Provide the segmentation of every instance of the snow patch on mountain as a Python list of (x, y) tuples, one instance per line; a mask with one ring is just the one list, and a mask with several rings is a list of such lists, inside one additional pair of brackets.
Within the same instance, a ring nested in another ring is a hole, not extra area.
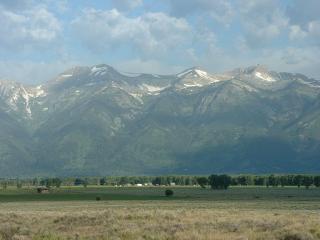
[(102, 76), (106, 74), (109, 69), (110, 69), (112, 68), (107, 65), (96, 65), (98, 66), (93, 66), (91, 69), (91, 75), (96, 76)]
[(73, 74), (71, 73), (62, 73), (64, 74), (60, 74), (56, 79), (56, 81), (63, 81), (72, 77), (73, 77)]
[(139, 87), (142, 89), (146, 89), (148, 92), (152, 93), (159, 92), (167, 88), (167, 86), (165, 87), (161, 87), (153, 85), (143, 84)]
[(136, 99), (142, 104), (144, 103), (142, 99), (143, 95), (143, 94), (138, 93), (128, 92), (129, 94), (130, 95)]
[(46, 96), (46, 92), (45, 91), (42, 87), (42, 85), (41, 85), (34, 87), (27, 87), (21, 84), (13, 82), (7, 81), (0, 81), (0, 96), (6, 103), (11, 111), (20, 112), (25, 113), (25, 117), (28, 118), (32, 118), (32, 104), (34, 103), (37, 98)]
[(183, 84), (186, 88), (191, 87), (202, 87), (203, 85), (198, 83), (190, 84), (185, 83)]
[(21, 87), (21, 91), (22, 89), (21, 95), (24, 100), (25, 110), (30, 118), (32, 117), (32, 114), (30, 106), (30, 95), (22, 85)]
[(42, 89), (42, 85), (40, 85), (36, 87), (36, 91), (35, 95), (36, 97), (45, 96), (46, 94), (44, 90)]
[(208, 78), (209, 77), (208, 73), (204, 71), (199, 69), (195, 69), (194, 71), (196, 72), (198, 76), (205, 78)]
[(68, 78), (74, 76), (71, 74), (64, 74), (60, 75), (62, 78)]
[(185, 70), (185, 71), (178, 74), (177, 75), (178, 78), (180, 78), (184, 76), (193, 71), (193, 69), (187, 69), (189, 70)]
[(141, 76), (141, 73), (137, 73), (125, 72), (118, 72), (122, 75), (128, 77), (137, 77)]
[(266, 73), (259, 72), (255, 72), (255, 76), (258, 78), (268, 82), (275, 82), (276, 80)]
[(19, 98), (19, 96), (18, 91), (14, 91), (10, 98), (9, 97), (9, 101), (10, 105), (16, 109), (16, 104)]
[(217, 78), (213, 75), (212, 75), (205, 71), (199, 68), (195, 67), (194, 68), (188, 69), (181, 73), (177, 74), (177, 77), (180, 78), (199, 78), (209, 80), (211, 82), (216, 82), (221, 80)]
[(46, 96), (46, 92), (43, 90), (42, 85), (40, 85), (34, 88), (28, 89), (28, 93), (29, 97), (34, 98), (42, 97)]
[(195, 67), (194, 68), (188, 69), (176, 75), (178, 79), (181, 79), (176, 83), (176, 87), (179, 89), (191, 88), (198, 87), (202, 87), (207, 86), (211, 84), (225, 80), (225, 77), (223, 77), (216, 75), (209, 74), (209, 73), (199, 68)]
[[(14, 111), (22, 114), (24, 118), (30, 118), (35, 117), (36, 111), (32, 110), (37, 108), (44, 103), (43, 107), (47, 106), (47, 95), (51, 96), (58, 91), (63, 91), (63, 96), (67, 101), (69, 96), (72, 101), (76, 95), (81, 95), (85, 97), (92, 95), (104, 94), (106, 89), (111, 87), (121, 89), (142, 103), (153, 96), (161, 95), (164, 90), (168, 89), (178, 91), (185, 93), (195, 92), (210, 86), (215, 87), (215, 83), (232, 80), (232, 84), (238, 84), (240, 88), (244, 89), (249, 92), (256, 92), (262, 89), (277, 89), (281, 88), (292, 81), (298, 81), (311, 87), (316, 88), (320, 88), (320, 82), (303, 76), (286, 73), (278, 73), (270, 71), (264, 67), (259, 65), (246, 68), (242, 68), (221, 74), (211, 74), (197, 67), (191, 68), (175, 75), (162, 75), (137, 73), (119, 72), (107, 65), (103, 64), (90, 67), (77, 67), (67, 70), (47, 85), (41, 85), (32, 87), (9, 81), (0, 81), (0, 98), (4, 100), (10, 111)], [(95, 76), (101, 76), (107, 74), (103, 79)], [(105, 79), (109, 81), (100, 81)], [(42, 111), (46, 111), (41, 107)], [(59, 82), (56, 80), (63, 80)]]

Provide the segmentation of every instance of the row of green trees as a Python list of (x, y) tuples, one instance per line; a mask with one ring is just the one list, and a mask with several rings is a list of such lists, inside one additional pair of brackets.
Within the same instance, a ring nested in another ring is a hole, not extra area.
[(320, 187), (320, 175), (303, 175), (299, 174), (281, 175), (231, 175), (221, 174), (223, 175), (199, 176), (139, 176), (107, 177), (69, 178), (50, 178), (18, 179), (0, 179), (0, 184), (3, 189), (7, 188), (9, 186), (15, 186), (20, 189), (23, 186), (35, 186), (60, 187), (61, 185), (68, 186), (77, 186), (98, 185), (115, 186), (142, 185), (167, 186), (169, 185), (190, 186), (199, 185), (204, 188), (209, 186), (214, 189), (225, 189), (231, 186), (264, 186), (268, 187), (287, 186), (295, 186), (300, 187), (302, 186), (308, 188), (312, 186)]
[(151, 185), (170, 185), (174, 184), (176, 185), (187, 186), (196, 185), (197, 183), (197, 177), (193, 176), (130, 176), (125, 176), (121, 177), (105, 177), (100, 179), (100, 185), (120, 186), (121, 185), (134, 185), (138, 184)]
[(201, 187), (205, 188), (206, 186), (210, 186), (214, 189), (227, 189), (230, 185), (237, 186), (237, 185), (244, 186), (259, 186), (274, 187), (283, 186), (281, 187), (288, 186), (295, 186), (299, 187), (303, 186), (307, 188), (313, 185), (316, 187), (320, 187), (320, 176), (318, 175), (315, 176), (311, 175), (276, 175), (273, 174), (264, 176), (244, 175), (235, 176), (221, 175), (212, 175), (208, 177), (198, 177), (197, 182)]
[(41, 186), (52, 187), (54, 186), (55, 187), (59, 188), (61, 186), (62, 182), (63, 181), (59, 178), (43, 178), (45, 179), (41, 179), (39, 183)]
[(272, 174), (270, 175), (263, 176), (259, 175), (258, 176), (248, 175), (244, 175), (236, 176), (232, 177), (231, 184), (232, 185), (240, 185), (244, 186), (248, 185), (265, 186), (269, 187), (270, 186), (274, 187), (281, 186), (296, 186), (300, 187), (303, 186), (307, 188), (308, 188), (313, 185), (317, 187), (320, 187), (320, 175), (302, 175), (300, 174), (296, 175), (290, 174), (292, 175), (276, 175)]
[(230, 186), (232, 181), (232, 177), (224, 174), (222, 175), (211, 175), (208, 177), (198, 177), (197, 180), (198, 186), (199, 184), (202, 188), (206, 188), (209, 185), (213, 189), (226, 189)]

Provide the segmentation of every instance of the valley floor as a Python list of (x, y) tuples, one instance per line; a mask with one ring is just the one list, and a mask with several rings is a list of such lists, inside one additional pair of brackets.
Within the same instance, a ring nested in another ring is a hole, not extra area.
[[(48, 194), (37, 194), (31, 189), (0, 191), (0, 237), (5, 240), (14, 239), (118, 239), (249, 239), (307, 240), (312, 239), (320, 239), (320, 190), (314, 188), (309, 190), (294, 188), (232, 188), (226, 191), (213, 191), (209, 189), (189, 188), (172, 188), (175, 194), (172, 198), (162, 197), (165, 188), (160, 187), (148, 188), (89, 188), (85, 189), (79, 188), (64, 188)], [(96, 201), (93, 196), (101, 196), (101, 201)]]

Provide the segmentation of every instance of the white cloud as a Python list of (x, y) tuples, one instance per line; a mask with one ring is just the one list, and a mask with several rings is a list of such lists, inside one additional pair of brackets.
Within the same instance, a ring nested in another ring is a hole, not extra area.
[[(153, 6), (154, 1), (149, 2), (141, 0), (110, 0), (113, 10), (89, 9), (93, 4), (83, 1), (75, 7), (74, 3), (66, 0), (0, 0), (0, 76), (27, 82), (39, 82), (44, 81), (72, 65), (90, 65), (104, 62), (125, 71), (138, 72), (174, 73), (191, 66), (198, 65), (215, 72), (258, 64), (265, 64), (278, 71), (300, 72), (313, 76), (319, 76), (320, 30), (319, 0), (293, 0), (285, 3), (280, 0), (241, 0), (237, 1), (211, 0), (166, 0)], [(82, 62), (75, 62), (74, 59), (81, 59)], [(147, 12), (151, 9), (158, 12)]]
[[(71, 1), (67, 0), (41, 0), (44, 1), (44, 6), (46, 6), (51, 9), (55, 11), (59, 14), (61, 14), (65, 13), (70, 10), (71, 10), (70, 7)], [(70, 14), (70, 12), (66, 13), (69, 14)]]
[(101, 11), (93, 9), (84, 10), (84, 13), (71, 22), (76, 34), (84, 44), (92, 51), (97, 53), (105, 51), (114, 51), (118, 49), (124, 49), (132, 54), (141, 58), (160, 58), (165, 56), (169, 53), (174, 53), (177, 49), (182, 48), (191, 41), (192, 35), (192, 29), (186, 20), (171, 17), (163, 13), (146, 13), (137, 17), (128, 17), (115, 9), (108, 11)]
[(171, 13), (174, 16), (181, 17), (185, 17), (189, 15), (205, 15), (205, 14), (209, 16), (217, 21), (227, 25), (232, 22), (234, 14), (234, 9), (229, 1), (221, 0), (187, 0), (189, 1), (183, 0), (170, 0), (169, 3), (170, 3)]
[(302, 42), (302, 40), (305, 44), (307, 43), (313, 45), (320, 45), (320, 21), (309, 21), (311, 22), (307, 23), (305, 27), (301, 27), (300, 25), (294, 25), (290, 26), (290, 32), (289, 37), (291, 41), (298, 41)]
[(234, 59), (234, 64), (245, 66), (260, 64), (268, 66), (272, 70), (283, 72), (301, 73), (314, 78), (320, 79), (320, 72), (318, 71), (318, 67), (320, 64), (319, 53), (320, 55), (320, 49), (316, 47), (286, 47), (279, 49), (266, 49), (257, 54), (238, 55), (233, 57)]
[(0, 23), (1, 21), (0, 32), (1, 37), (0, 40), (0, 48), (5, 49), (9, 49), (13, 51), (29, 48), (36, 47), (40, 47), (48, 44), (53, 42), (58, 36), (62, 28), (60, 23), (58, 19), (50, 12), (46, 8), (42, 6), (38, 6), (27, 10), (17, 11), (11, 11), (0, 7)]
[(288, 26), (289, 19), (282, 10), (277, 3), (277, 1), (271, 0), (262, 0), (258, 1), (251, 0), (239, 1), (240, 16), (241, 22), (244, 28), (244, 35), (247, 46), (257, 48), (268, 45), (270, 42), (280, 35), (283, 30)]
[(308, 28), (307, 28), (310, 35), (317, 40), (317, 43), (320, 44), (320, 20), (316, 21), (312, 21), (308, 23)]
[(269, 62), (268, 64), (278, 71), (285, 71), (297, 73), (302, 73), (310, 77), (316, 78), (320, 80), (320, 73), (318, 69), (320, 65), (320, 60), (318, 56), (320, 55), (320, 50), (318, 47), (311, 46), (307, 47), (288, 47), (284, 49), (277, 51), (272, 51), (269, 56), (266, 56)]
[(297, 0), (293, 0), (287, 9), (287, 14), (290, 20), (291, 27), (290, 28), (290, 40), (294, 41), (297, 40), (303, 40), (306, 44), (320, 45), (320, 17), (319, 13), (320, 5), (320, 1), (316, 0), (301, 1)]
[(285, 51), (280, 51), (280, 56), (284, 63), (288, 65), (295, 65), (300, 64), (303, 62), (310, 62), (311, 59), (308, 58), (310, 58), (303, 49), (299, 49), (291, 47), (289, 47), (284, 50)]
[(306, 38), (307, 34), (308, 33), (301, 29), (302, 28), (298, 25), (293, 25), (291, 26), (290, 27), (290, 31), (289, 36), (290, 40), (302, 40)]
[(2, 6), (2, 7), (10, 10), (25, 9), (32, 6), (34, 3), (34, 1), (32, 0), (1, 0), (0, 2), (0, 6)]
[(293, 25), (299, 25), (302, 27), (306, 26), (309, 22), (316, 20), (320, 20), (319, 10), (320, 8), (320, 1), (318, 0), (309, 0), (305, 1), (299, 0), (291, 0), (288, 5), (286, 13), (290, 19), (290, 23)]
[(120, 11), (128, 11), (140, 6), (143, 4), (143, 0), (112, 0), (112, 5)]

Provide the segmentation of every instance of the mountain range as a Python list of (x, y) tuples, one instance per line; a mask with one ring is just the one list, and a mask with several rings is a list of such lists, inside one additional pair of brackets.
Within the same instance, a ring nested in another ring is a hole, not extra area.
[(320, 170), (320, 81), (298, 74), (270, 71), (266, 67), (259, 65), (246, 68), (241, 68), (219, 74), (211, 74), (198, 67), (191, 68), (177, 74), (168, 75), (127, 73), (118, 71), (108, 65), (103, 64), (90, 67), (74, 67), (62, 73), (55, 78), (39, 86), (28, 86), (12, 81), (0, 80), (0, 176), (5, 177), (28, 176), (75, 176), (130, 175), (186, 174), (234, 173), (283, 173), (316, 172)]

